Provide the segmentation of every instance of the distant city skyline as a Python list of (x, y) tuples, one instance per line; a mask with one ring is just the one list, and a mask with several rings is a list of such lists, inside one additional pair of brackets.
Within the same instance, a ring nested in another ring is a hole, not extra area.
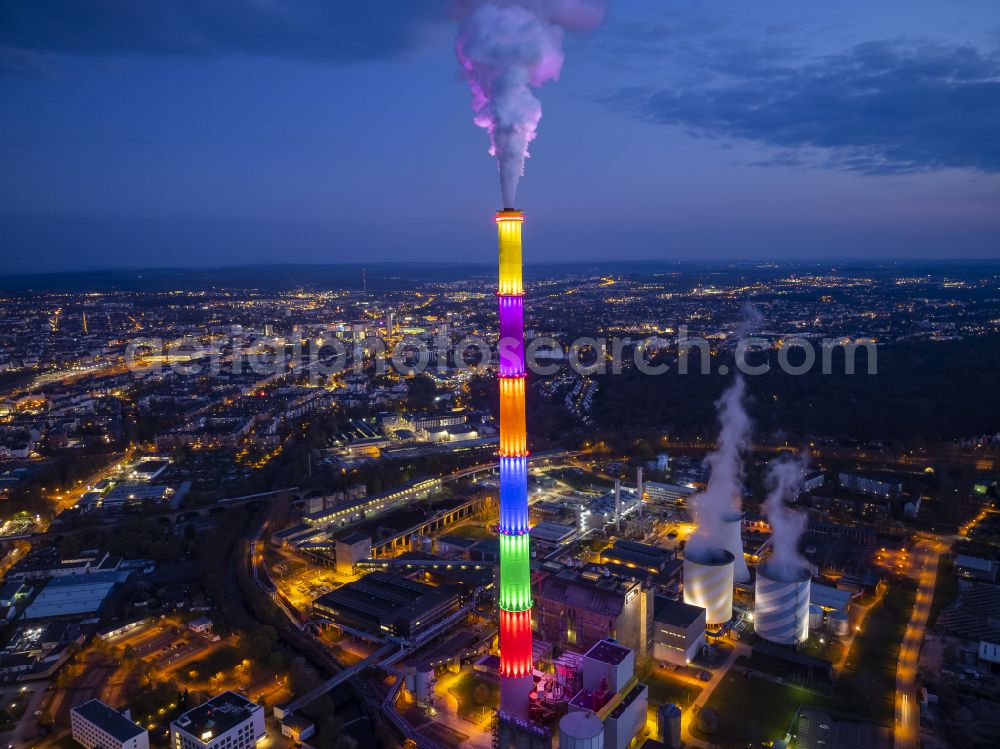
[[(260, 263), (494, 262), (492, 214), (500, 205), (496, 168), (484, 132), (475, 126), (453, 47), (455, 25), (443, 0), (407, 3), (389, 14), (380, 3), (291, 2), (295, 15), (264, 7), (207, 11), (194, 2), (125, 13), (116, 2), (92, 1), (85, 16), (70, 3), (11, 0), (0, 11), (0, 159), (0, 273), (112, 268), (214, 267)], [(1000, 255), (1000, 14), (989, 0), (928, 4), (843, 2), (826, 9), (782, 1), (750, 6), (730, 0), (705, 5), (636, 1), (613, 3), (606, 23), (591, 34), (568, 36), (562, 80), (540, 89), (544, 112), (517, 200), (531, 226), (525, 264), (610, 260), (751, 260), (992, 258)]]

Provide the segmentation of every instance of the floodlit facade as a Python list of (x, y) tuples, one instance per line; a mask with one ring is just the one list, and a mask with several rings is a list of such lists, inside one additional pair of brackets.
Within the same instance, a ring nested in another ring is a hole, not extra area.
[(231, 691), (226, 691), (205, 703), (188, 711), (170, 724), (170, 749), (252, 749), (266, 734), (264, 708)]
[(72, 735), (74, 740), (86, 749), (149, 749), (148, 732), (121, 713), (97, 699), (93, 699), (71, 709), (70, 714)]

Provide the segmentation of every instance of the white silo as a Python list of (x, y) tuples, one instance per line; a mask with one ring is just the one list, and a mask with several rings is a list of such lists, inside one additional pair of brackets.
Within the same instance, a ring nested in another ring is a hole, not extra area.
[(824, 610), (819, 606), (811, 603), (809, 610), (809, 626), (810, 630), (820, 629), (822, 627), (824, 619)]
[(683, 567), (683, 580), (684, 602), (706, 609), (706, 625), (721, 625), (732, 619), (732, 610), (734, 575), (734, 556), (728, 551), (722, 548), (693, 550), (689, 547), (685, 551)]
[(423, 703), (429, 702), (431, 698), (431, 690), (434, 674), (433, 666), (425, 663), (420, 665), (415, 669), (414, 678), (414, 688), (413, 692), (417, 701)]
[(568, 712), (559, 722), (559, 749), (603, 749), (604, 743), (604, 724), (593, 712), (586, 711)]
[(789, 571), (778, 568), (768, 562), (757, 567), (755, 594), (754, 627), (760, 637), (774, 644), (795, 646), (808, 639), (810, 616), (809, 602), (811, 577), (809, 571), (804, 568)]
[(734, 556), (734, 582), (743, 583), (750, 581), (750, 573), (744, 556), (741, 531), (742, 519), (742, 514), (735, 511), (729, 511), (722, 516), (722, 546)]

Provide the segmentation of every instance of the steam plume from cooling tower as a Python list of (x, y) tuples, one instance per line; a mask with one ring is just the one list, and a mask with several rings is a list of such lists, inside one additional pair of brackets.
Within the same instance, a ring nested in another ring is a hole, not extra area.
[(758, 308), (748, 301), (742, 305), (742, 311), (743, 319), (736, 333), (738, 339), (757, 333), (763, 323), (764, 319), (763, 315)]
[(801, 486), (808, 457), (804, 452), (796, 457), (782, 456), (768, 465), (767, 478), (769, 489), (764, 508), (772, 531), (771, 542), (772, 554), (767, 563), (769, 570), (782, 579), (792, 580), (799, 571), (809, 566), (801, 555), (798, 546), (807, 521), (807, 514), (786, 504), (796, 497)]
[(456, 52), (471, 90), (475, 124), (488, 130), (491, 142), (490, 154), (497, 157), (504, 208), (514, 208), (518, 183), (524, 172), (524, 161), (529, 155), (529, 144), (534, 140), (542, 112), (541, 105), (532, 90), (559, 78), (564, 59), (563, 48), (564, 30), (585, 31), (594, 28), (604, 20), (606, 0), (494, 0), (490, 2), (460, 0), (458, 5), (462, 21), (456, 41)]
[(723, 517), (728, 514), (741, 512), (741, 495), (743, 479), (743, 454), (749, 446), (751, 423), (744, 404), (746, 386), (742, 377), (737, 377), (716, 403), (720, 427), (716, 448), (705, 458), (711, 470), (705, 491), (691, 497), (697, 527), (688, 544), (688, 553), (701, 554), (710, 554), (711, 550), (724, 547)]

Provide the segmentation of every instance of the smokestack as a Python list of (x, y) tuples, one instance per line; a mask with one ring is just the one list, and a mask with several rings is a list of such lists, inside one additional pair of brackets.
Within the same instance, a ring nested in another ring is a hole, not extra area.
[(639, 512), (641, 518), (644, 510), (644, 504), (643, 469), (640, 465), (637, 470), (637, 494), (639, 502)]
[(617, 525), (617, 531), (620, 535), (621, 529), (621, 484), (620, 479), (615, 478), (614, 492), (615, 496), (615, 517)]
[(499, 251), (498, 298), (500, 338), (499, 344), (500, 438), (499, 452), (500, 500), (499, 542), (500, 549), (499, 605), (500, 655), (500, 708), (502, 712), (523, 719), (529, 718), (530, 695), (534, 687), (531, 622), (530, 546), (527, 485), (527, 445), (525, 421), (525, 368), (523, 338), (523, 297), (521, 259), (521, 230), (523, 212), (508, 209), (496, 213)]

